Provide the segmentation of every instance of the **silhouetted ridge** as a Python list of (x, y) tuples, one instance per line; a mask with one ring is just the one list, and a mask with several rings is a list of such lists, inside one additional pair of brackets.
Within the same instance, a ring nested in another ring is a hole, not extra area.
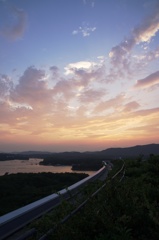
[(123, 157), (128, 156), (137, 156), (141, 154), (145, 155), (146, 156), (151, 155), (149, 154), (153, 154), (158, 155), (159, 153), (159, 144), (149, 144), (147, 145), (139, 145), (131, 147), (123, 148), (111, 148), (101, 151), (101, 152), (106, 154), (107, 155), (112, 156), (116, 156), (120, 157), (119, 156)]

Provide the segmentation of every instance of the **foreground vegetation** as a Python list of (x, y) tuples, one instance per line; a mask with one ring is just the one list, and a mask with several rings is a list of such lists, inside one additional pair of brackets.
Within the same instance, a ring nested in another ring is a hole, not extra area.
[[(61, 209), (57, 208), (54, 212), (39, 220), (31, 225), (36, 228), (40, 234), (46, 233), (51, 228), (55, 230), (49, 235), (49, 239), (56, 239), (67, 240), (71, 239), (82, 240), (82, 239), (89, 240), (147, 240), (157, 240), (159, 235), (159, 156), (155, 156), (151, 155), (147, 161), (142, 161), (142, 157), (132, 161), (130, 160), (125, 160), (125, 171), (117, 177), (111, 180), (111, 176), (106, 181), (105, 187), (95, 197), (91, 198), (84, 208), (63, 224), (60, 223), (64, 216), (71, 212), (73, 207), (75, 208), (76, 206), (65, 202), (61, 205)], [(89, 196), (93, 188), (94, 188), (103, 183), (97, 183), (90, 185), (87, 192)], [(117, 161), (117, 165), (121, 166), (121, 161)]]
[(18, 174), (13, 174), (0, 176), (0, 211), (0, 215), (2, 215), (9, 212), (26, 205), (32, 202), (49, 195), (69, 186), (75, 183), (88, 176), (88, 175), (83, 173), (79, 174), (75, 173), (16, 173)]

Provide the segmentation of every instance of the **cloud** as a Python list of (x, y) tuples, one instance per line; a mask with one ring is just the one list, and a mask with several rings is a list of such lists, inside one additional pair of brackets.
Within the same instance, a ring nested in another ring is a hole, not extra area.
[(58, 79), (60, 75), (59, 74), (59, 68), (56, 66), (52, 66), (48, 69), (51, 71), (53, 79)]
[(105, 63), (103, 59), (99, 58), (98, 62), (86, 61), (81, 61), (73, 63), (68, 64), (64, 69), (65, 69), (65, 75), (70, 75), (75, 76), (81, 78), (86, 78), (86, 75), (93, 78), (93, 76), (96, 77), (104, 74), (105, 67)]
[[(0, 104), (1, 113), (0, 118), (0, 127), (8, 137), (14, 141), (15, 137), (22, 140), (26, 139), (26, 142), (37, 141), (48, 144), (59, 141), (61, 143), (70, 139), (73, 141), (80, 140), (91, 142), (99, 140), (105, 143), (106, 139), (114, 139), (114, 143), (118, 139), (138, 136), (137, 131), (132, 134), (131, 127), (142, 127), (143, 123), (148, 126), (154, 121), (156, 125), (157, 119), (158, 109), (149, 109), (142, 109), (142, 106), (130, 96), (132, 93), (128, 88), (126, 93), (119, 93), (121, 87), (117, 84), (111, 91), (114, 97), (108, 95), (109, 87), (103, 80), (105, 76), (105, 62), (101, 55), (97, 61), (82, 61), (68, 64), (64, 70), (64, 75), (60, 74), (60, 70), (55, 65), (45, 70), (36, 68), (35, 66), (28, 67), (15, 83), (7, 75), (1, 75), (0, 80), (1, 92), (5, 93), (2, 97)], [(157, 51), (153, 51), (151, 57), (155, 59)], [(148, 102), (144, 104), (149, 104), (149, 99), (147, 99)], [(51, 81), (55, 79), (57, 81)]]
[(51, 102), (52, 91), (48, 87), (48, 82), (44, 80), (45, 78), (45, 73), (44, 71), (40, 69), (40, 70), (33, 67), (30, 67), (25, 70), (24, 74), (20, 77), (19, 82), (16, 86), (11, 92), (11, 97), (12, 101), (22, 104), (27, 104), (31, 106), (32, 107), (45, 109)]
[(95, 0), (83, 0), (84, 5), (88, 4), (87, 3), (91, 5), (92, 9), (95, 5)]
[(76, 31), (75, 29), (72, 33), (73, 35), (82, 34), (83, 37), (87, 37), (91, 35), (90, 34), (96, 30), (96, 27), (89, 27), (88, 24), (83, 24), (83, 26), (80, 26)]
[[(65, 71), (64, 73), (64, 77), (59, 77), (57, 80), (56, 84), (53, 86), (52, 91), (54, 102), (54, 104), (62, 101), (67, 102), (67, 109), (70, 114), (73, 115), (81, 103), (86, 102), (91, 103), (91, 101), (95, 101), (105, 94), (106, 94), (106, 90), (105, 92), (104, 89), (100, 90), (95, 90), (96, 86), (92, 86), (94, 81), (94, 84), (101, 80), (103, 77), (103, 71), (104, 65), (103, 67), (104, 62), (102, 57), (100, 57), (97, 62), (82, 61), (68, 64), (64, 69)], [(51, 71), (57, 71), (57, 67), (53, 67), (52, 66)]]
[(87, 90), (82, 92), (79, 96), (80, 101), (84, 103), (93, 103), (100, 100), (106, 93), (103, 89), (99, 90), (89, 89)]
[(61, 79), (63, 80), (58, 81), (54, 87), (52, 92), (54, 96), (55, 99), (56, 97), (56, 100), (59, 100), (63, 98), (68, 101), (70, 99), (74, 96), (75, 93), (73, 92), (75, 91), (74, 86), (75, 86), (72, 81), (67, 81), (69, 80)]
[(148, 42), (152, 39), (151, 38), (155, 36), (159, 29), (159, 4), (156, 4), (156, 7), (153, 13), (144, 20), (143, 23), (135, 28), (134, 29), (132, 33), (133, 36), (132, 37), (135, 41), (135, 43), (140, 44), (138, 43), (144, 42)]
[(159, 4), (156, 4), (156, 7), (154, 11), (151, 15), (144, 19), (142, 23), (134, 28), (131, 34), (131, 35), (126, 38), (119, 44), (112, 48), (109, 54), (111, 61), (112, 66), (116, 67), (116, 69), (121, 70), (123, 74), (126, 73), (130, 73), (131, 69), (132, 60), (130, 54), (135, 45), (137, 45), (141, 43), (149, 43), (152, 38), (153, 37), (154, 37), (159, 30)]
[[(145, 116), (143, 117), (148, 116), (155, 114), (155, 115), (159, 113), (159, 108), (158, 107), (156, 108), (144, 109), (138, 110), (133, 113), (134, 116)], [(154, 121), (156, 121), (155, 118)], [(152, 119), (151, 122), (152, 124)], [(144, 119), (143, 120), (144, 122)]]
[(151, 74), (145, 78), (138, 80), (137, 81), (137, 82), (134, 87), (137, 88), (148, 88), (153, 86), (157, 84), (159, 84), (159, 71), (155, 72)]
[(110, 110), (111, 109), (115, 110), (115, 111), (122, 106), (122, 104), (125, 100), (125, 95), (126, 94), (122, 93), (120, 94), (115, 97), (105, 101), (101, 101), (94, 109), (94, 113), (98, 114), (99, 113)]
[(124, 105), (124, 109), (122, 109), (126, 112), (129, 112), (134, 110), (140, 107), (140, 104), (135, 101), (131, 101), (133, 102), (130, 102)]
[(81, 88), (86, 87), (93, 82), (98, 80), (98, 82), (102, 81), (103, 77), (104, 79), (105, 68), (105, 64), (103, 60), (99, 59), (98, 62), (80, 61), (81, 62), (72, 63), (68, 64), (65, 68), (65, 75), (69, 77), (72, 77), (72, 84), (78, 88)]
[(146, 55), (146, 60), (148, 61), (152, 61), (158, 58), (159, 58), (159, 45), (155, 50), (149, 51)]
[(81, 73), (82, 75), (82, 71), (85, 72), (91, 72), (94, 68), (94, 67), (98, 66), (98, 63), (87, 61), (78, 61), (80, 62), (72, 63), (68, 64), (64, 69), (65, 69), (65, 75), (73, 74), (78, 73), (76, 74)]
[(4, 26), (3, 29), (0, 30), (0, 35), (1, 35), (9, 39), (10, 40), (16, 40), (22, 37), (24, 34), (26, 27), (27, 20), (27, 16), (24, 10), (16, 8), (17, 7), (14, 7), (10, 8), (10, 14), (12, 19), (11, 23), (8, 18), (8, 21), (7, 25)]
[(141, 54), (136, 55), (136, 54), (131, 57), (134, 58), (137, 64), (138, 63), (141, 65), (145, 66), (150, 62), (157, 59), (158, 57), (159, 59), (159, 46), (157, 47), (156, 48), (156, 49), (149, 51), (147, 51)]
[(8, 76), (4, 74), (0, 75), (0, 98), (1, 100), (5, 98), (9, 93), (9, 92), (11, 89), (13, 85), (13, 84)]
[(159, 4), (157, 4), (155, 9), (153, 13), (151, 15), (144, 19), (142, 23), (138, 26), (133, 29), (131, 36), (127, 38), (122, 42), (118, 45), (112, 48), (112, 50), (109, 55), (112, 58), (119, 54), (120, 55), (122, 56), (129, 52), (133, 48), (135, 44), (138, 44), (142, 42), (148, 42), (152, 39), (151, 38), (155, 36), (159, 29)]
[(1, 111), (0, 118), (0, 128), (2, 124), (3, 125), (3, 129), (9, 130), (10, 128), (9, 126), (11, 126), (11, 131), (15, 128), (16, 129), (17, 120), (19, 119), (20, 120), (21, 118), (23, 123), (25, 117), (28, 118), (29, 118), (30, 114), (34, 113), (33, 112), (31, 109), (24, 107), (14, 108), (14, 106), (12, 102), (8, 99), (3, 100), (5, 101), (0, 101), (0, 107)]
[[(82, 119), (87, 118), (90, 111), (89, 107), (84, 105), (85, 103), (90, 104), (99, 101), (107, 92), (102, 89), (96, 89), (96, 84), (102, 74), (102, 68), (101, 57), (97, 63), (93, 62), (82, 62), (72, 63), (66, 67), (65, 71), (69, 73), (61, 77), (58, 69), (55, 65), (46, 70), (38, 69), (33, 66), (27, 68), (15, 84), (6, 75), (1, 75), (0, 81), (1, 91), (1, 113), (3, 111), (3, 121), (1, 115), (1, 121), (16, 128), (20, 135), (22, 131), (29, 134), (34, 133), (39, 131), (40, 135), (49, 131), (50, 133), (50, 128), (65, 126), (67, 127), (72, 125), (74, 120), (76, 123)], [(56, 79), (56, 82), (52, 82), (53, 75)], [(36, 122), (40, 121), (42, 127)], [(51, 71), (52, 75), (47, 74)], [(94, 79), (97, 81), (93, 83)]]

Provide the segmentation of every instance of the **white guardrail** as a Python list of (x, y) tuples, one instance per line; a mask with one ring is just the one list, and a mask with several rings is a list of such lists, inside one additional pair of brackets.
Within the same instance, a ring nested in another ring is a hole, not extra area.
[(78, 190), (89, 182), (97, 179), (106, 171), (106, 167), (104, 166), (93, 175), (86, 178), (70, 186), (66, 189), (63, 189), (57, 193), (52, 194), (48, 196), (34, 202), (18, 209), (8, 213), (0, 217), (0, 240), (1, 240), (7, 237), (20, 229), (37, 218), (43, 215), (60, 204), (63, 199), (67, 199), (70, 198), (70, 194), (74, 194), (79, 191)]

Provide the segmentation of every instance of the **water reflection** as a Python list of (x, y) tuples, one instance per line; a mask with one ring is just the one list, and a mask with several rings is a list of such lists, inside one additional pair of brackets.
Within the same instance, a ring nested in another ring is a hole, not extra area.
[(39, 165), (39, 161), (40, 162), (44, 159), (40, 159), (32, 158), (33, 159), (25, 160), (16, 160), (0, 161), (0, 174), (1, 176), (7, 173), (7, 174), (16, 173), (34, 173), (47, 172), (58, 173), (71, 172), (86, 173), (90, 175), (94, 174), (96, 172), (92, 171), (73, 171), (71, 170), (71, 166), (47, 166)]

